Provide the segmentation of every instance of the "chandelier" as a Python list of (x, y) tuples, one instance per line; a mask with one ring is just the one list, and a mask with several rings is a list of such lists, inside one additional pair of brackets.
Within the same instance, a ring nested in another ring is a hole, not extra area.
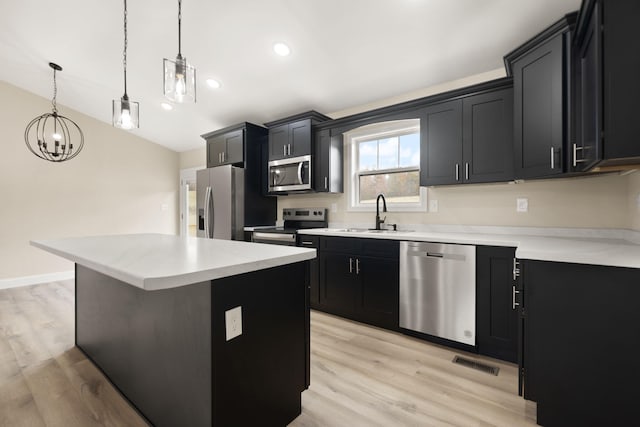
[[(62, 67), (54, 63), (48, 63), (53, 70), (53, 82), (54, 90), (52, 102), (52, 112), (44, 114), (33, 119), (27, 126), (24, 135), (26, 144), (29, 150), (38, 157), (51, 162), (60, 162), (71, 159), (78, 155), (82, 149), (84, 144), (84, 137), (82, 132), (78, 125), (70, 119), (59, 114), (58, 113), (56, 100), (57, 94), (56, 71), (62, 71)], [(72, 142), (72, 134), (75, 135), (76, 147)]]

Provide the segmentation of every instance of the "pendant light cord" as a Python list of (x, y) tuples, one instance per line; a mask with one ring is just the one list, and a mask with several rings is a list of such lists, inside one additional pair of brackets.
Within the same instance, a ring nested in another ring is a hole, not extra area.
[(127, 0), (124, 0), (124, 43), (123, 58), (124, 80), (124, 96), (127, 97), (127, 70), (126, 72), (127, 64), (127, 47), (128, 43), (127, 28)]
[(56, 74), (56, 70), (54, 67), (53, 72), (53, 83), (54, 89), (52, 103), (52, 110), (54, 114), (57, 114), (57, 104), (56, 100), (57, 96), (57, 91)]
[(178, 56), (181, 56), (181, 17), (182, 19), (181, 10), (181, 0), (178, 0), (179, 11), (178, 16), (178, 45), (179, 43), (178, 50)]

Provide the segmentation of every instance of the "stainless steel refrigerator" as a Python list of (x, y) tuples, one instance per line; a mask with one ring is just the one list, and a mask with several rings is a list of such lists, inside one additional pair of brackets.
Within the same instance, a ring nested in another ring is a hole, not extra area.
[(244, 169), (229, 165), (225, 165), (197, 171), (197, 189), (196, 193), (198, 218), (197, 236), (210, 238), (232, 240), (244, 240), (244, 204), (245, 198)]

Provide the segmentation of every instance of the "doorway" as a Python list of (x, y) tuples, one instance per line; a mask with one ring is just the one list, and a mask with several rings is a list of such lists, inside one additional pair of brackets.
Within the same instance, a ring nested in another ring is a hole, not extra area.
[(196, 171), (204, 168), (204, 166), (186, 169), (182, 169), (180, 172), (180, 236), (196, 237), (197, 230), (196, 199)]

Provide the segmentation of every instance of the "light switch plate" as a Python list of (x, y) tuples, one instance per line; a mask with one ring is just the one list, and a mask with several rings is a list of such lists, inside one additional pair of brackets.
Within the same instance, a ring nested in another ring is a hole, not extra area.
[(331, 206), (331, 212), (333, 213), (337, 213), (338, 209), (337, 208), (337, 203), (332, 203)]
[(226, 342), (242, 334), (242, 310), (241, 306), (225, 311)]
[(429, 200), (429, 212), (438, 212), (439, 205), (438, 204), (438, 200), (436, 199), (431, 199), (433, 200)]
[(526, 198), (517, 198), (516, 201), (516, 211), (519, 212), (528, 212), (528, 199)]

